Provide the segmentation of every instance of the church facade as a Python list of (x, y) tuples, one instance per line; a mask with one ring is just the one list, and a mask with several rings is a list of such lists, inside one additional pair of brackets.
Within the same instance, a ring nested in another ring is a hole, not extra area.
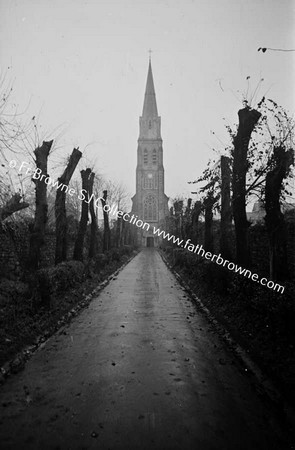
[(150, 224), (149, 230), (136, 229), (136, 240), (138, 245), (151, 247), (160, 245), (159, 238), (153, 232), (154, 228), (160, 228), (164, 230), (165, 218), (169, 214), (168, 207), (168, 198), (164, 192), (164, 179), (163, 150), (161, 134), (161, 119), (158, 114), (154, 84), (151, 63), (149, 60), (148, 73), (142, 115), (139, 120), (139, 134), (137, 152), (136, 183), (136, 192), (132, 199), (132, 213), (144, 222)]

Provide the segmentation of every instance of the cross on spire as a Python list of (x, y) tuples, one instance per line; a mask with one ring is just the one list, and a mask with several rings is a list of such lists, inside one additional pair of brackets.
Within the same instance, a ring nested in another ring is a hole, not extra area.
[(151, 62), (151, 57), (152, 51), (153, 50), (149, 49), (149, 62)]

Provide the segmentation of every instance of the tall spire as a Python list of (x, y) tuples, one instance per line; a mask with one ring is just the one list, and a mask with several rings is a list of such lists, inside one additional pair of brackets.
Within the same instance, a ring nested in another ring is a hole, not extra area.
[(156, 100), (154, 85), (152, 70), (151, 63), (151, 58), (149, 58), (149, 64), (147, 80), (146, 85), (145, 95), (143, 109), (142, 117), (146, 119), (149, 118), (154, 118), (158, 117), (158, 114)]

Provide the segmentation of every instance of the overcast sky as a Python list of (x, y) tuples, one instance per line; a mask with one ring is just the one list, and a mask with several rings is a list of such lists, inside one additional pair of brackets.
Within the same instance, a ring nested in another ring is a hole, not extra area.
[(2, 74), (6, 72), (14, 84), (13, 100), (28, 117), (36, 115), (42, 130), (52, 132), (58, 127), (60, 152), (65, 155), (75, 146), (85, 149), (84, 166), (96, 162), (96, 170), (110, 179), (123, 183), (132, 196), (135, 191), (136, 152), (139, 129), (138, 123), (142, 110), (148, 63), (148, 50), (152, 48), (152, 64), (159, 114), (162, 118), (162, 132), (167, 196), (188, 195), (191, 187), (186, 183), (202, 173), (209, 157), (214, 157), (212, 146), (221, 152), (224, 143), (228, 143), (224, 129), (224, 118), (231, 123), (235, 122), (238, 109), (242, 107), (243, 94), (247, 91), (246, 77), (250, 75), (248, 99), (252, 96), (261, 78), (263, 78), (255, 98), (259, 100), (266, 94), (294, 114), (294, 62), (295, 52), (257, 52), (258, 47), (290, 49), (295, 48), (295, 2), (290, 0), (117, 0), (0, 0), (0, 57)]

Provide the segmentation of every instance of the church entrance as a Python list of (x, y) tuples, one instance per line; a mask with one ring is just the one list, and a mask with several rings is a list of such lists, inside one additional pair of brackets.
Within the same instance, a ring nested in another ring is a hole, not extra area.
[(154, 238), (152, 237), (147, 237), (146, 244), (147, 247), (154, 247)]

